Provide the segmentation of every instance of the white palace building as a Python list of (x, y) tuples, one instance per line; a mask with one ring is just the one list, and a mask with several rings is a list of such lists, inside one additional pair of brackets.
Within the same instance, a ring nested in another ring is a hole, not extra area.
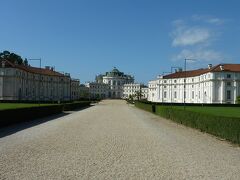
[(98, 98), (105, 99), (103, 98), (118, 99), (126, 99), (137, 94), (137, 93), (141, 93), (141, 99), (147, 99), (148, 95), (148, 88), (142, 84), (138, 83), (134, 83), (134, 77), (130, 75), (124, 74), (125, 73), (119, 71), (115, 66), (112, 71), (96, 76), (95, 82), (92, 82), (86, 83), (86, 87), (90, 88), (89, 89), (90, 97), (93, 98)]
[(134, 77), (130, 75), (127, 75), (122, 72), (120, 72), (117, 68), (113, 67), (115, 68), (111, 71), (104, 74), (99, 74), (101, 75), (96, 76), (96, 82), (90, 82), (86, 84), (86, 87), (89, 87), (90, 96), (93, 98), (115, 98), (119, 99), (123, 97), (124, 84), (134, 83)]
[(213, 66), (209, 63), (208, 68), (186, 71), (179, 70), (174, 73), (163, 76), (159, 76), (156, 80), (150, 81), (148, 85), (149, 89), (148, 100), (153, 102), (174, 103), (211, 103), (226, 104), (224, 103), (234, 104), (236, 103), (236, 99), (240, 94), (240, 64), (221, 64)]
[(7, 60), (2, 60), (0, 63), (0, 101), (63, 101), (78, 100), (80, 97), (80, 81), (77, 79), (72, 79), (68, 73), (65, 74), (54, 71), (54, 69), (48, 66), (42, 68), (32, 67), (28, 65), (20, 65), (16, 63), (13, 63)]

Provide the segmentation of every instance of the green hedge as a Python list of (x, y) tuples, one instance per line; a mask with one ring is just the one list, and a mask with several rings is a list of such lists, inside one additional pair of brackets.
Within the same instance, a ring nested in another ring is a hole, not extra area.
[(82, 102), (78, 102), (68, 103), (64, 104), (64, 111), (68, 111), (80, 108), (89, 107), (91, 103), (91, 101), (80, 101)]
[(49, 106), (43, 106), (29, 107), (25, 108), (11, 109), (1, 110), (0, 113), (0, 127), (1, 127), (12, 124), (25, 121), (46, 117), (54, 114), (58, 114), (62, 112), (63, 110), (63, 105), (51, 105)]
[(62, 113), (63, 111), (67, 111), (90, 106), (91, 101), (84, 101), (80, 102), (76, 102), (63, 104), (49, 105), (44, 106), (42, 105), (40, 106), (26, 107), (14, 109), (10, 109), (0, 110), (0, 127), (1, 127), (16, 123), (21, 122), (32, 120), (39, 118), (41, 118), (56, 114)]
[(144, 110), (151, 112), (153, 112), (152, 109), (152, 104), (148, 103), (144, 103), (136, 101), (135, 104), (135, 106)]
[(151, 107), (151, 106), (155, 106), (156, 111), (155, 113), (165, 118), (170, 119), (178, 123), (180, 123), (193, 128), (199, 129), (202, 131), (215, 135), (233, 142), (236, 143), (240, 144), (240, 118), (218, 116), (196, 112), (190, 111), (189, 110), (177, 109), (173, 107), (167, 106), (158, 105), (152, 104), (154, 105), (148, 104), (138, 102), (137, 104), (136, 102), (136, 107), (152, 112)]

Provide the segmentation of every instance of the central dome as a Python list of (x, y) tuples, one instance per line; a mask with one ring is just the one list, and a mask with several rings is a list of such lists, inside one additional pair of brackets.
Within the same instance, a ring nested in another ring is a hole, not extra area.
[(111, 72), (115, 73), (119, 73), (120, 72), (115, 66)]

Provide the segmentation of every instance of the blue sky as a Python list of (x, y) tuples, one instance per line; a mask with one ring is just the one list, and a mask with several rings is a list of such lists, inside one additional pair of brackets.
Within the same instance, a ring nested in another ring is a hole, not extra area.
[[(196, 62), (188, 63), (188, 68), (193, 68), (206, 67), (210, 63), (215, 64), (224, 62), (231, 63), (240, 63), (240, 1), (234, 0), (229, 1), (223, 0), (203, 0), (199, 1), (189, 0), (169, 0), (165, 1), (155, 0), (20, 0), (1, 0), (0, 23), (1, 21), (0, 46), (0, 51), (9, 50), (18, 54), (25, 58), (43, 58), (43, 65), (55, 66), (56, 70), (67, 72), (71, 73), (72, 77), (80, 79), (82, 83), (94, 80), (96, 74), (103, 73), (110, 70), (115, 66), (120, 70), (135, 76), (136, 81), (147, 83), (148, 80), (154, 79), (157, 75), (171, 70), (171, 66), (183, 66), (184, 58), (197, 58)], [(30, 64), (37, 66), (36, 61)]]

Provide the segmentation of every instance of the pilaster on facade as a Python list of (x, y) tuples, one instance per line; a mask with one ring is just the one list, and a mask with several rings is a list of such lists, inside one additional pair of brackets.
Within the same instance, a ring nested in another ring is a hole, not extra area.
[(188, 71), (186, 72), (182, 71), (178, 71), (174, 73), (159, 77), (155, 80), (149, 81), (149, 96), (148, 100), (153, 102), (174, 103), (231, 103), (233, 104), (236, 103), (236, 99), (240, 94), (239, 89), (240, 89), (239, 85), (240, 77), (240, 64), (221, 64), (213, 67), (211, 66), (205, 69), (200, 69)]

